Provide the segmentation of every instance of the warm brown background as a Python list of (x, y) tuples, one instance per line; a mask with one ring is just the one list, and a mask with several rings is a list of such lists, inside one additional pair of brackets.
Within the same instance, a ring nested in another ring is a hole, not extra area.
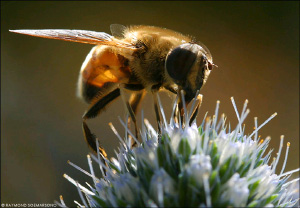
[[(257, 116), (260, 124), (272, 114), (278, 111), (278, 116), (264, 127), (260, 132), (263, 138), (269, 135), (273, 138), (271, 142), (271, 148), (275, 148), (274, 156), (278, 149), (280, 135), (284, 134), (291, 143), (290, 157), (286, 170), (299, 168), (299, 2), (108, 2), (92, 2), (1, 2), (1, 203), (51, 203), (62, 194), (68, 204), (74, 206), (73, 200), (79, 198), (76, 188), (63, 178), (61, 174), (66, 173), (83, 183), (92, 181), (66, 163), (68, 159), (87, 170), (86, 154), (90, 152), (83, 138), (81, 128), (81, 117), (87, 106), (75, 96), (76, 84), (79, 70), (82, 63), (92, 46), (82, 44), (37, 38), (10, 33), (7, 29), (82, 29), (109, 32), (109, 25), (113, 23), (128, 25), (140, 24), (161, 26), (195, 36), (210, 49), (218, 68), (213, 71), (206, 85), (201, 91), (204, 95), (204, 101), (198, 118), (200, 123), (205, 112), (209, 110), (209, 115), (213, 114), (216, 101), (221, 100), (221, 112), (226, 113), (232, 125), (236, 125), (237, 121), (229, 98), (234, 95), (239, 111), (245, 99), (249, 99), (250, 114), (247, 120), (246, 132), (251, 134), (253, 126), (253, 117)], [(107, 124), (111, 121), (121, 133), (122, 129), (117, 119), (117, 115), (124, 116), (123, 104), (118, 100), (96, 119), (89, 121), (89, 125), (101, 139), (110, 156), (114, 155), (113, 150), (119, 143)], [(150, 95), (143, 104), (146, 116), (153, 123), (152, 101)], [(166, 108), (171, 100), (165, 94), (161, 94)], [(168, 116), (171, 110), (167, 110)]]

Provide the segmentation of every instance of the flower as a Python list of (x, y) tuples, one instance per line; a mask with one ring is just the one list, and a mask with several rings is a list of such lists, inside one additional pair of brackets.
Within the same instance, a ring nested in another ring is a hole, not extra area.
[(203, 183), (203, 178), (205, 174), (210, 174), (212, 170), (212, 164), (211, 166), (210, 156), (202, 154), (196, 154), (198, 155), (193, 155), (191, 156), (189, 161), (185, 168), (190, 178), (196, 182), (198, 186), (201, 186)]
[(221, 189), (220, 201), (223, 203), (228, 203), (234, 206), (235, 207), (246, 207), (250, 192), (248, 188), (247, 178), (241, 178), (239, 174), (240, 173), (234, 173), (234, 174), (224, 185)]
[[(65, 174), (65, 178), (77, 186), (83, 205), (76, 202), (79, 206), (94, 207), (228, 207), (290, 207), (295, 205), (299, 199), (294, 197), (298, 189), (295, 185), (299, 178), (289, 181), (289, 177), (300, 169), (284, 172), (290, 144), (288, 142), (283, 165), (280, 171), (276, 173), (276, 169), (283, 147), (284, 136), (281, 137), (279, 150), (276, 157), (270, 162), (272, 150), (266, 152), (269, 144), (270, 138), (262, 140), (258, 137), (258, 130), (277, 115), (275, 113), (265, 122), (258, 127), (256, 118), (254, 118), (255, 128), (254, 132), (249, 135), (244, 135), (243, 122), (250, 111), (246, 109), (248, 100), (244, 104), (241, 116), (237, 110), (233, 97), (231, 99), (239, 122), (235, 129), (231, 130), (226, 124), (226, 119), (224, 113), (218, 121), (219, 101), (217, 103), (215, 114), (212, 118), (205, 116), (201, 125), (197, 126), (195, 119), (202, 97), (194, 98), (190, 112), (184, 107), (184, 116), (180, 115), (176, 109), (177, 98), (173, 107), (172, 118), (167, 122), (158, 96), (160, 110), (163, 120), (159, 125), (160, 129), (156, 132), (145, 118), (140, 132), (141, 142), (136, 139), (125, 124), (126, 130), (137, 143), (135, 147), (130, 146), (131, 140), (128, 135), (123, 141), (112, 125), (113, 130), (120, 140), (120, 149), (115, 158), (109, 159), (98, 153), (98, 157), (92, 154), (87, 156), (90, 169), (90, 173), (69, 162), (71, 165), (92, 177), (94, 185), (86, 188)], [(100, 179), (95, 176), (91, 158), (99, 164), (104, 177)], [(60, 202), (55, 202), (61, 206), (65, 206), (62, 196)]]

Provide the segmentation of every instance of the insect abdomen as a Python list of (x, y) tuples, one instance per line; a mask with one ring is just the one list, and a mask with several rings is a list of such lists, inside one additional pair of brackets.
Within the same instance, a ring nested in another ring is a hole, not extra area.
[(128, 65), (128, 60), (122, 56), (114, 53), (113, 49), (109, 46), (102, 46), (95, 46), (88, 55), (81, 68), (80, 74), (78, 82), (78, 95), (83, 98), (87, 102), (89, 102), (96, 97), (101, 96), (108, 93), (114, 89), (120, 83), (127, 83), (130, 77), (131, 71)]

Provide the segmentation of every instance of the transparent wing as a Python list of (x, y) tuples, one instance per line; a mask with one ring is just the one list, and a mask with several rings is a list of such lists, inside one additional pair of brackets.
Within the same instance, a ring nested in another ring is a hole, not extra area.
[[(131, 32), (129, 28), (124, 26), (120, 24), (111, 24), (110, 27), (111, 32), (113, 36), (114, 37), (118, 39), (121, 39), (125, 37), (125, 33), (129, 33), (129, 36), (128, 34), (127, 38), (130, 37), (131, 43), (134, 45), (136, 45), (137, 39), (136, 35), (132, 32)], [(139, 48), (138, 46), (137, 48)]]
[(44, 29), (40, 30), (8, 30), (11, 32), (28, 35), (38, 37), (46, 38), (51, 39), (55, 39), (74, 42), (97, 45), (104, 45), (115, 46), (125, 48), (133, 49), (137, 48), (133, 45), (129, 43), (121, 41), (108, 34), (103, 32), (99, 32), (82, 30), (77, 30), (57, 29)]
[(111, 24), (110, 26), (111, 34), (116, 38), (122, 38), (124, 37), (124, 33), (126, 29), (127, 31), (127, 27), (123, 26), (125, 25), (117, 24)]

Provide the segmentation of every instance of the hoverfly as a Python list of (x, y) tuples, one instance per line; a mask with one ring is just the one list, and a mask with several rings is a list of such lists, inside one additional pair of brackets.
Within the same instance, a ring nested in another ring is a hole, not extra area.
[[(189, 37), (177, 32), (163, 28), (143, 25), (126, 27), (118, 24), (114, 24), (110, 26), (112, 35), (102, 32), (98, 32), (82, 30), (49, 29), (41, 30), (9, 30), (12, 32), (45, 38), (76, 42), (95, 45), (87, 56), (81, 67), (78, 83), (78, 95), (88, 103), (90, 103), (90, 107), (83, 116), (84, 120), (97, 116), (107, 105), (120, 96), (120, 88), (124, 88), (133, 92), (129, 100), (129, 105), (134, 114), (136, 112), (139, 104), (147, 91), (154, 93), (162, 89), (175, 93), (181, 90), (185, 91), (184, 98), (187, 104), (194, 98), (196, 94), (205, 83), (214, 65), (209, 50), (202, 44), (198, 44)], [(96, 150), (95, 142), (88, 141), (89, 146)]]

